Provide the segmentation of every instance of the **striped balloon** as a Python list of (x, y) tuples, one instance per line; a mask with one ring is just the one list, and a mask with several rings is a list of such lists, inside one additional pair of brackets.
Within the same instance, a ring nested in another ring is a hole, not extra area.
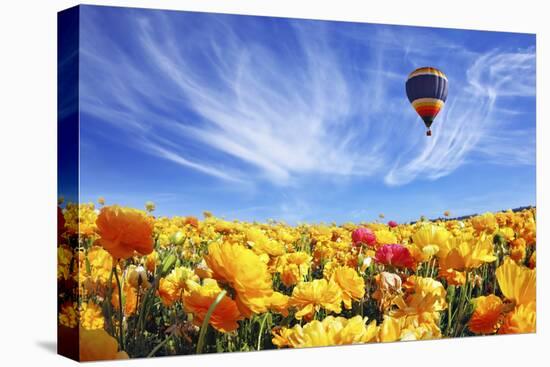
[(409, 74), (406, 84), (406, 90), (407, 96), (413, 107), (423, 120), (428, 130), (426, 135), (431, 135), (430, 128), (435, 118), (443, 106), (446, 100), (448, 91), (448, 80), (445, 74), (441, 71), (433, 67), (423, 67), (415, 70)]

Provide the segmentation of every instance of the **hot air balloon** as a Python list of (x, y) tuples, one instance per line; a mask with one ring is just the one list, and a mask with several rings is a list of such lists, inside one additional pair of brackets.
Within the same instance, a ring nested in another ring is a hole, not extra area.
[(409, 100), (413, 107), (420, 116), (426, 125), (427, 131), (426, 135), (431, 137), (431, 126), (435, 118), (443, 106), (446, 100), (448, 91), (448, 80), (445, 74), (441, 71), (433, 67), (421, 67), (410, 73), (406, 82), (406, 92)]

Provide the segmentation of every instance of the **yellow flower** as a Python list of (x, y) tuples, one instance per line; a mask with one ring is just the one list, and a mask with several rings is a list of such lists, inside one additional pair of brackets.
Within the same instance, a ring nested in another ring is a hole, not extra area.
[(83, 204), (78, 205), (73, 203), (68, 203), (63, 213), (66, 222), (65, 224), (68, 234), (78, 234), (81, 236), (88, 237), (93, 236), (96, 230), (96, 222), (97, 214), (93, 203)]
[(76, 327), (78, 323), (78, 315), (75, 309), (76, 305), (71, 302), (65, 302), (61, 307), (58, 318), (59, 325), (60, 324), (67, 327), (72, 328)]
[(258, 254), (266, 253), (270, 256), (279, 256), (283, 255), (285, 251), (285, 247), (279, 242), (269, 238), (265, 234), (261, 229), (255, 228), (251, 228), (246, 231), (246, 236), (248, 245), (252, 247), (253, 251)]
[(515, 233), (513, 229), (509, 227), (501, 227), (500, 229), (499, 227), (498, 233), (502, 235), (508, 242), (512, 241), (515, 237)]
[(441, 283), (431, 278), (425, 278), (414, 276), (410, 276), (407, 282), (411, 284), (411, 291), (404, 297), (401, 296), (396, 298), (395, 303), (399, 308), (390, 312), (390, 316), (396, 317), (407, 316), (412, 316), (429, 317), (425, 313), (430, 313), (439, 312), (447, 308), (446, 297), (446, 291)]
[[(92, 282), (101, 284), (106, 286), (109, 281), (113, 267), (113, 257), (106, 251), (102, 247), (98, 246), (93, 246), (88, 250), (88, 254), (86, 256), (90, 265), (90, 274), (87, 274)], [(83, 274), (86, 267), (82, 267), (79, 271)]]
[(101, 307), (96, 304), (92, 302), (82, 303), (80, 311), (80, 322), (81, 326), (85, 329), (91, 330), (98, 329), (103, 329), (104, 325), (104, 319)]
[[(194, 317), (193, 322), (198, 326), (202, 325), (209, 308), (222, 290), (218, 285), (216, 281), (212, 279), (205, 279), (202, 286), (200, 285), (193, 286), (192, 289), (183, 296), (184, 302), (184, 306), (187, 312), (193, 313)], [(209, 322), (216, 330), (223, 332), (228, 332), (238, 329), (238, 322), (242, 317), (236, 304), (232, 299), (225, 295), (216, 307), (211, 315)]]
[(287, 347), (292, 347), (293, 345), (297, 345), (301, 342), (296, 339), (295, 332), (295, 328), (277, 327), (272, 329), (272, 336), (273, 334), (272, 343), (280, 348)]
[(381, 229), (383, 230), (378, 230), (373, 233), (375, 233), (376, 241), (379, 246), (386, 244), (394, 244), (398, 242), (396, 237), (394, 233), (386, 229)]
[(153, 250), (153, 239), (152, 235), (153, 227), (151, 220), (142, 212), (134, 209), (123, 208), (118, 206), (103, 207), (96, 221), (100, 237), (99, 242), (115, 259), (132, 257), (135, 251), (142, 255), (150, 254)]
[(501, 299), (492, 294), (488, 296), (481, 296), (473, 300), (475, 307), (475, 309), (468, 324), (469, 329), (476, 334), (491, 334), (495, 332), (500, 325), (504, 305)]
[(446, 246), (448, 240), (451, 234), (444, 228), (433, 224), (426, 224), (412, 234), (412, 239), (413, 245), (417, 247), (422, 254), (421, 259), (423, 261), (429, 260), (434, 255), (438, 252), (440, 248)]
[(286, 254), (280, 257), (277, 264), (277, 271), (281, 273), (281, 280), (285, 286), (289, 287), (297, 283), (302, 281), (309, 271), (311, 264), (312, 257), (308, 254), (304, 252), (297, 252)]
[(378, 338), (380, 342), (388, 342), (414, 340), (425, 340), (441, 338), (441, 333), (437, 323), (438, 322), (437, 318), (431, 319), (421, 320), (417, 318), (403, 317), (397, 318), (385, 315), (384, 320), (380, 326), (378, 334)]
[(492, 237), (484, 235), (476, 238), (460, 237), (456, 237), (449, 239), (445, 245), (441, 246), (438, 255), (440, 262), (440, 266), (442, 270), (451, 269), (460, 271), (468, 269), (478, 268), (484, 263), (494, 262), (496, 258), (493, 253), (493, 246)]
[(115, 338), (111, 337), (104, 329), (88, 330), (81, 328), (79, 336), (79, 344), (80, 362), (91, 361), (123, 359), (128, 359), (127, 353), (123, 351), (118, 352), (118, 344)]
[(97, 282), (103, 284), (107, 284), (109, 280), (113, 265), (113, 260), (111, 255), (100, 246), (92, 246), (88, 251), (87, 258), (90, 265), (90, 272), (91, 270), (90, 278), (93, 282)]
[(58, 259), (57, 266), (57, 278), (67, 280), (70, 274), (70, 264), (73, 257), (73, 252), (69, 247), (65, 245), (60, 245), (57, 250)]
[(525, 305), (535, 301), (536, 299), (536, 271), (517, 264), (509, 258), (506, 258), (503, 264), (497, 268), (496, 275), (500, 289), (507, 299), (513, 301), (518, 305)]
[(189, 289), (188, 283), (189, 281), (198, 282), (199, 278), (191, 269), (184, 267), (178, 267), (173, 269), (169, 275), (165, 278), (160, 278), (158, 292), (161, 300), (165, 307), (170, 307), (175, 302), (181, 299), (184, 291)]
[(242, 246), (226, 243), (221, 244), (213, 243), (208, 246), (208, 254), (204, 258), (208, 266), (213, 271), (213, 278), (221, 282), (229, 284), (236, 292), (236, 301), (242, 314), (249, 318), (254, 313), (262, 313), (267, 311), (267, 307), (269, 303), (269, 298), (273, 293), (271, 276), (268, 271), (266, 263), (257, 255), (252, 251)]
[(403, 327), (403, 322), (406, 318), (396, 318), (385, 315), (382, 323), (380, 326), (378, 339), (379, 337), (380, 342), (392, 342), (400, 340)]
[(363, 343), (371, 342), (376, 340), (377, 332), (376, 322), (373, 321), (367, 325), (367, 317), (363, 318), (359, 315), (349, 319), (342, 317), (337, 317), (329, 316), (321, 321), (314, 320), (303, 326), (297, 325), (290, 329), (282, 328), (274, 331), (273, 343), (279, 347), (288, 346), (294, 348), (314, 347)]
[(536, 332), (536, 311), (535, 302), (533, 302), (525, 305), (521, 304), (518, 306), (511, 312), (507, 314), (501, 327), (498, 332), (500, 334), (507, 334), (530, 333)]
[(336, 282), (342, 291), (342, 299), (344, 303), (345, 308), (351, 309), (352, 304), (352, 300), (361, 300), (365, 293), (365, 286), (363, 278), (357, 274), (355, 270), (349, 267), (345, 266), (346, 267), (340, 267), (335, 270), (332, 276), (332, 281)]
[(317, 312), (322, 308), (337, 313), (341, 312), (342, 293), (340, 287), (333, 281), (327, 282), (327, 279), (316, 279), (311, 282), (303, 282), (298, 284), (293, 290), (292, 295), (289, 301), (290, 306), (298, 308), (299, 312), (296, 312), (295, 317), (300, 320), (303, 316), (307, 320), (311, 320), (316, 312)]

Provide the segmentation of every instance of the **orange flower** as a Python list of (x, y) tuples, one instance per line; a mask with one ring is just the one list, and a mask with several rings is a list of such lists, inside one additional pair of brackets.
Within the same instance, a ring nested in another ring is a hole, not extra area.
[(225, 243), (221, 244), (213, 243), (208, 246), (208, 254), (204, 258), (208, 266), (213, 271), (213, 278), (219, 281), (227, 283), (236, 291), (236, 301), (240, 311), (248, 318), (254, 313), (261, 313), (266, 312), (269, 304), (269, 297), (273, 294), (272, 283), (272, 279), (268, 271), (267, 264), (257, 255), (252, 251), (240, 245)]
[(199, 222), (197, 218), (193, 216), (190, 216), (185, 218), (184, 223), (185, 225), (189, 225), (194, 227), (197, 228), (199, 227)]
[(104, 360), (127, 359), (129, 358), (127, 353), (123, 351), (118, 352), (118, 344), (115, 338), (111, 337), (104, 329), (88, 330), (81, 328), (80, 330), (79, 341), (80, 361), (95, 361)]
[(153, 226), (151, 220), (141, 211), (115, 206), (103, 207), (98, 217), (96, 223), (100, 237), (99, 242), (115, 259), (126, 258), (133, 256), (135, 251), (143, 255), (150, 254), (153, 250)]
[[(135, 313), (137, 308), (137, 289), (126, 283), (122, 286), (123, 294), (123, 301), (124, 315), (129, 316)], [(115, 284), (113, 291), (111, 302), (112, 306), (118, 311), (120, 304), (118, 293), (118, 289)]]
[(289, 297), (279, 292), (273, 292), (272, 296), (269, 299), (269, 309), (273, 312), (278, 313), (286, 317), (288, 316), (288, 307)]
[(526, 246), (526, 241), (522, 238), (518, 238), (510, 242), (510, 256), (515, 262), (520, 263), (525, 259), (527, 247)]
[(477, 334), (492, 334), (498, 329), (502, 314), (504, 305), (501, 299), (492, 294), (488, 296), (481, 296), (474, 299), (475, 309), (470, 319), (468, 326), (471, 331)]
[[(216, 281), (212, 279), (205, 279), (202, 286), (196, 284), (190, 292), (186, 292), (183, 298), (186, 311), (194, 314), (194, 323), (199, 327), (202, 323), (210, 306), (214, 302), (221, 291)], [(228, 332), (238, 329), (238, 322), (242, 317), (236, 304), (230, 297), (224, 296), (211, 315), (209, 322), (215, 329), (224, 332)]]
[(497, 227), (497, 222), (494, 214), (489, 212), (484, 214), (473, 217), (469, 220), (475, 230), (478, 232), (486, 231), (489, 233), (493, 233)]
[(154, 273), (157, 265), (159, 261), (159, 256), (157, 252), (153, 251), (146, 257), (145, 262), (145, 266), (148, 271), (152, 273)]
[(460, 286), (464, 285), (466, 281), (465, 272), (452, 269), (442, 269), (440, 268), (438, 275), (440, 277), (446, 279), (446, 280), (449, 286), (450, 285)]
[(536, 332), (536, 310), (535, 303), (533, 302), (526, 305), (520, 305), (516, 307), (513, 311), (506, 315), (503, 324), (499, 330), (498, 334), (507, 334), (530, 333)]

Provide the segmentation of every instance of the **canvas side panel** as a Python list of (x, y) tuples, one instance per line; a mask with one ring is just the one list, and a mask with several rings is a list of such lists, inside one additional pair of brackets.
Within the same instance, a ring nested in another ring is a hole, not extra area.
[(78, 231), (71, 225), (78, 216), (79, 188), (79, 91), (78, 85), (79, 79), (79, 18), (80, 8), (77, 6), (58, 13), (58, 126), (57, 130), (58, 146), (58, 206), (57, 210), (58, 220), (57, 253), (58, 258), (57, 279), (58, 298), (57, 319), (58, 324), (57, 349), (59, 354), (75, 360), (79, 360), (79, 331), (77, 317), (78, 303), (78, 262), (76, 257), (78, 244)]

